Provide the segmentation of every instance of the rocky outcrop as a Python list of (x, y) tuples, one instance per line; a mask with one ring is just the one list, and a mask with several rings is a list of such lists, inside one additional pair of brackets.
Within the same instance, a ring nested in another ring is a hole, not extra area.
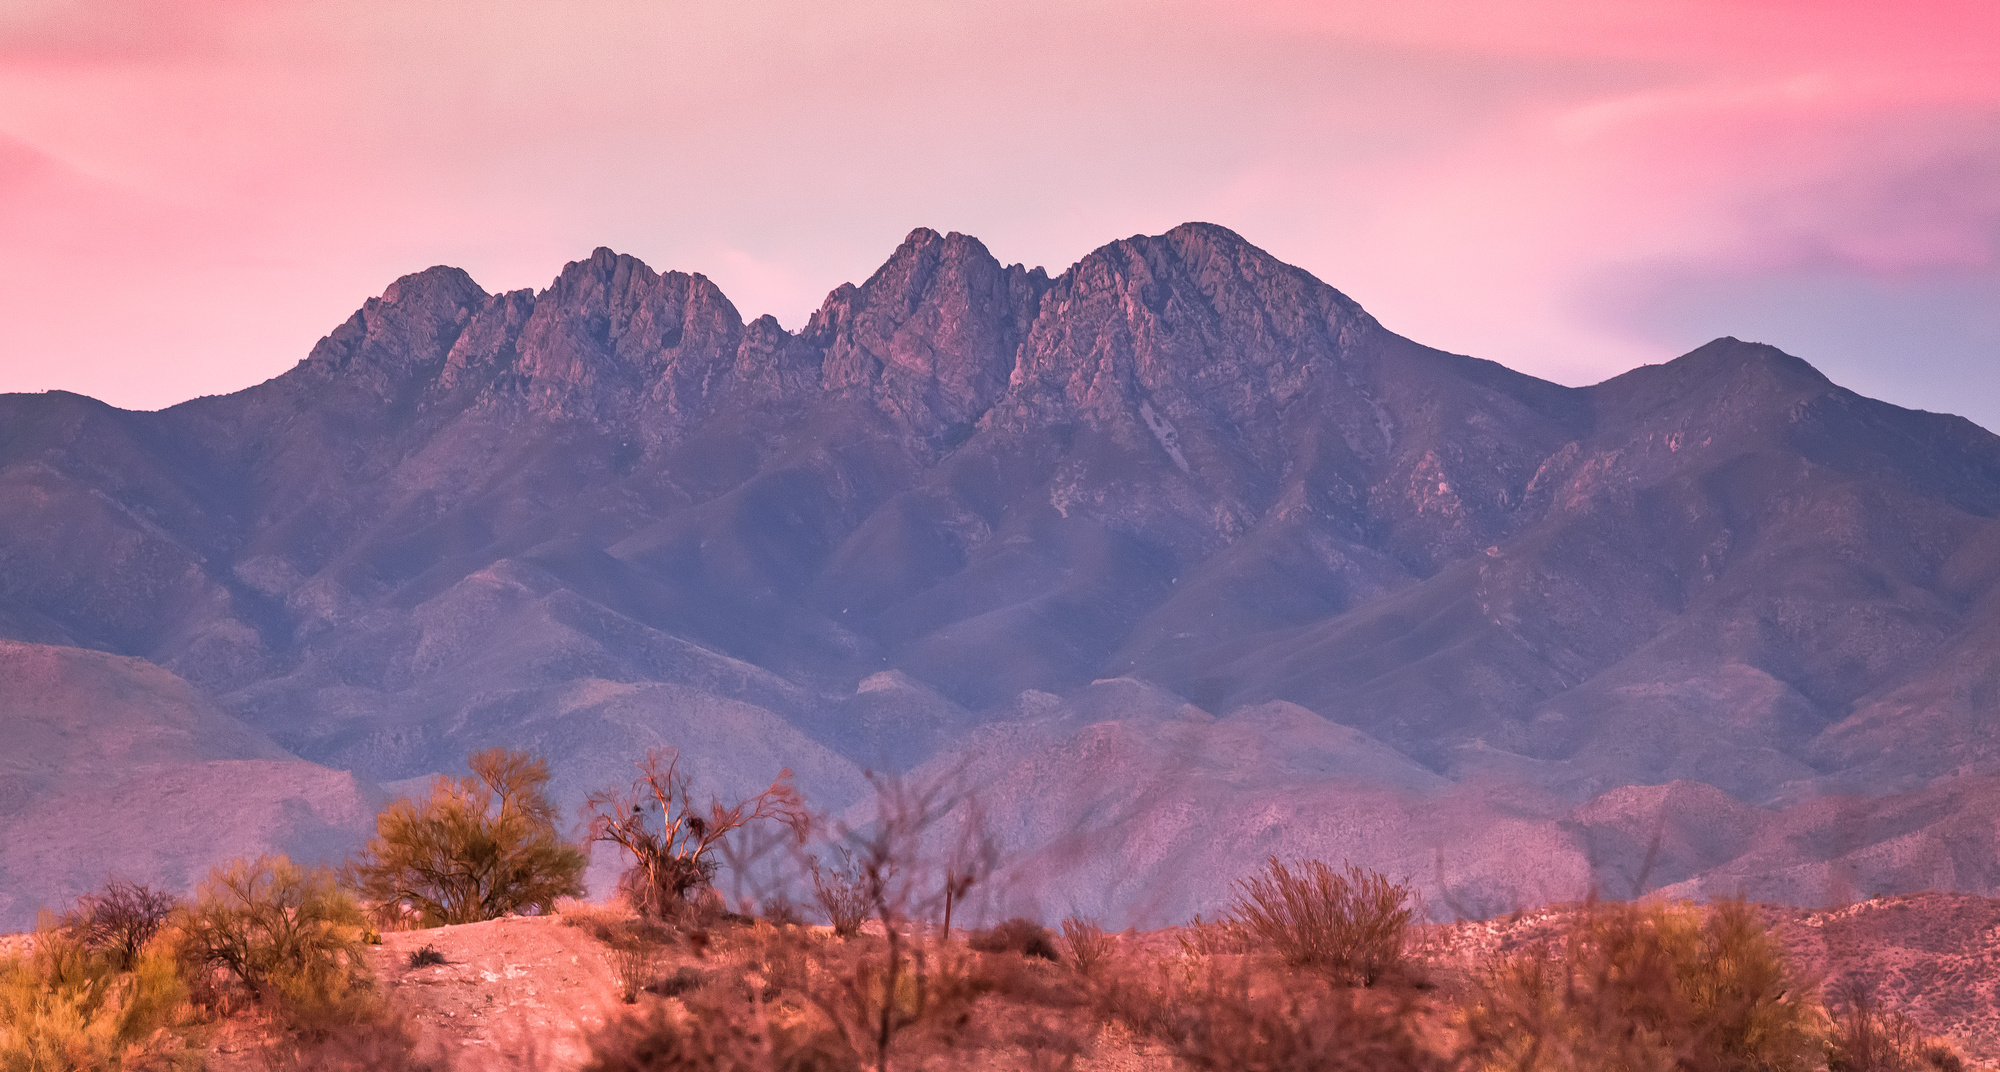
[[(1681, 783), (1661, 807), (1801, 807), (1827, 793), (1932, 793), (1949, 776), (1999, 774), (2000, 600), (2000, 440), (1965, 421), (1862, 399), (1774, 348), (1728, 339), (1589, 388), (1567, 388), (1400, 338), (1337, 291), (1218, 226), (1195, 224), (1107, 244), (1058, 275), (999, 263), (975, 238), (918, 229), (863, 283), (838, 287), (800, 331), (742, 318), (711, 281), (599, 249), (542, 290), (490, 295), (453, 268), (398, 279), (283, 377), (157, 413), (124, 413), (75, 396), (0, 396), (0, 636), (150, 659), (303, 758), (394, 781), (452, 765), (475, 743), (532, 741), (581, 771), (622, 770), (622, 753), (676, 736), (703, 741), (716, 769), (749, 778), (739, 738), (769, 742), (843, 801), (861, 792), (857, 765), (950, 763), (990, 729), (1069, 719), (1000, 777), (1034, 797), (1071, 750), (1102, 748), (1150, 771), (1174, 767), (1157, 734), (1241, 757), (1240, 768), (1203, 760), (1204, 808), (1281, 774), (1297, 807), (1372, 809), (1398, 830), (1455, 831), (1468, 868), (1520, 868), (1472, 844), (1504, 811), (1547, 836), (1581, 802), (1628, 787)], [(1680, 882), (1714, 871), (1728, 846), (1688, 845)], [(1226, 847), (1180, 842), (1157, 873), (1196, 867)], [(1184, 708), (1220, 721), (1160, 728), (1133, 713)], [(1250, 746), (1259, 737), (1295, 739), (1314, 767)], [(1275, 827), (1228, 849), (1308, 844)], [(1085, 811), (1109, 804), (1094, 790), (1061, 796)], [(1069, 821), (1045, 799), (1037, 831)]]
[(952, 447), (962, 442), (1005, 390), (1022, 339), (1034, 321), (1050, 284), (1044, 271), (1001, 266), (977, 239), (955, 233), (943, 236), (922, 228), (914, 231), (879, 270), (859, 287), (843, 286), (832, 293), (801, 334), (823, 350), (822, 383), (829, 392), (859, 394), (877, 405), (896, 425), (929, 444)]

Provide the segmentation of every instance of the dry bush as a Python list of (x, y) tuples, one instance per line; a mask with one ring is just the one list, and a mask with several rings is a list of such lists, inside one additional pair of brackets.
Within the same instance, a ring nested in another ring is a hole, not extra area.
[(80, 898), (74, 908), (63, 916), (62, 925), (90, 947), (110, 955), (119, 971), (130, 970), (143, 947), (158, 933), (178, 904), (173, 896), (145, 885), (113, 878), (99, 891)]
[(1350, 863), (1340, 872), (1320, 860), (1305, 861), (1295, 872), (1273, 856), (1262, 873), (1239, 881), (1227, 924), (1248, 942), (1269, 950), (1290, 966), (1319, 974), (1339, 985), (1374, 986), (1402, 968), (1413, 915), (1410, 887)]
[(605, 956), (619, 987), (620, 998), (626, 1005), (635, 1003), (640, 992), (651, 988), (660, 980), (666, 952), (660, 946), (635, 942), (629, 942), (609, 947)]
[(871, 936), (839, 943), (800, 937), (770, 943), (760, 954), (755, 973), (781, 1002), (812, 1011), (812, 1022), (831, 1027), (857, 1061), (869, 1068), (959, 1066), (971, 1062), (971, 1052), (1011, 1047), (1072, 1054), (1080, 1050), (1073, 1012), (1083, 1004), (1068, 975), (1017, 957), (986, 957), (934, 937), (926, 928), (901, 938), (892, 956), (889, 938)]
[[(571, 902), (563, 906), (563, 920), (566, 925), (579, 927), (606, 946), (603, 955), (618, 985), (620, 998), (626, 1005), (636, 1002), (638, 993), (656, 987), (670, 947), (676, 940), (675, 932), (659, 921), (616, 908)], [(703, 937), (699, 933), (688, 935), (692, 942)]]
[(805, 918), (800, 906), (791, 900), (787, 894), (781, 892), (763, 899), (756, 909), (758, 917), (776, 926), (796, 926), (803, 925)]
[(968, 941), (969, 948), (982, 953), (1014, 953), (1027, 957), (1035, 957), (1054, 962), (1061, 960), (1053, 939), (1047, 928), (1034, 921), (1017, 917), (1005, 921), (990, 929), (977, 932)]
[(1116, 941), (1096, 920), (1070, 916), (1061, 921), (1062, 946), (1075, 970), (1087, 979), (1103, 972), (1111, 961), (1116, 948)]
[(602, 905), (567, 899), (558, 906), (559, 917), (564, 925), (579, 928), (598, 940), (608, 943), (640, 920), (622, 904)]
[(1815, 1068), (1822, 1056), (1818, 1009), (1746, 902), (1723, 900), (1705, 912), (1690, 905), (1584, 905), (1558, 950), (1545, 949), (1495, 962), (1462, 1015), (1468, 1056), (1475, 1067), (1530, 1072), (1617, 1068), (1633, 1071), (1735, 1069), (1777, 1072)]
[(824, 866), (817, 856), (807, 857), (807, 863), (816, 901), (837, 936), (848, 939), (859, 934), (862, 926), (873, 913), (873, 901), (869, 886), (870, 880), (856, 865), (850, 850), (843, 846), (836, 846), (834, 850), (842, 857), (839, 866)]
[(385, 1020), (377, 1022), (342, 1026), (317, 1035), (283, 1036), (266, 1040), (261, 1053), (263, 1064), (273, 1072), (441, 1072), (451, 1064), (441, 1052), (426, 1053), (419, 1044), (416, 1028), (400, 1020)]
[(1337, 985), (1319, 973), (1290, 968), (1271, 958), (1219, 955), (1166, 957), (1135, 955), (1110, 958), (1085, 981), (1092, 1026), (1117, 1023), (1138, 1036), (1164, 1045), (1186, 1067), (1204, 1070), (1323, 1070), (1330, 1072), (1450, 1072), (1458, 1067), (1455, 1055), (1431, 1038), (1435, 1031), (1422, 997), (1412, 990), (1367, 990)]
[(1179, 929), (1177, 940), (1183, 955), (1189, 958), (1203, 958), (1224, 955), (1242, 954), (1251, 950), (1251, 944), (1241, 930), (1226, 921), (1205, 920), (1198, 912), (1190, 921)]
[(347, 1026), (374, 1022), (379, 1013), (361, 949), (366, 922), (358, 905), (325, 869), (303, 869), (282, 855), (232, 863), (213, 870), (178, 923), (179, 951), (198, 996), (211, 1005), (228, 1009), (240, 996), (273, 1009), (287, 1025), (319, 1038)]
[[(908, 1045), (949, 1045), (968, 1022), (971, 1002), (984, 990), (966, 955), (923, 923), (937, 918), (993, 869), (994, 852), (978, 810), (951, 790), (949, 777), (919, 784), (881, 776), (870, 776), (876, 795), (874, 817), (867, 826), (836, 831), (855, 886), (865, 898), (870, 916), (882, 926), (882, 941), (822, 949), (822, 982), (799, 989), (831, 1019), (866, 1062), (885, 1070), (893, 1054)], [(956, 842), (941, 850), (933, 834), (954, 813), (963, 817)]]
[(683, 965), (670, 975), (657, 979), (647, 986), (646, 990), (661, 997), (674, 997), (682, 995), (706, 985), (711, 981), (711, 976), (691, 966)]
[(687, 1001), (685, 1012), (657, 1006), (644, 1015), (613, 1021), (590, 1038), (591, 1056), (583, 1068), (588, 1072), (655, 1072), (670, 1069), (680, 1072), (860, 1072), (861, 1063), (830, 1026), (795, 1007), (768, 1008), (761, 1002), (716, 989)]
[(1826, 1042), (1827, 1072), (1964, 1072), (1964, 1059), (1944, 1040), (1923, 1038), (1914, 1025), (1902, 1015), (1877, 1008), (1866, 988), (1856, 984), (1845, 988), (1832, 1012), (1831, 1027)]
[[(879, 778), (876, 819), (862, 829), (840, 829), (834, 839), (841, 863), (832, 869), (805, 858), (822, 889), (841, 888), (833, 910), (840, 941), (815, 931), (759, 925), (730, 931), (723, 947), (742, 960), (740, 968), (694, 977), (675, 1004), (607, 1028), (593, 1042), (593, 1069), (835, 1069), (936, 1067), (971, 1048), (1014, 1047), (1048, 1053), (1075, 1052), (1067, 1022), (1051, 1010), (1075, 1000), (1063, 996), (1073, 977), (1011, 957), (984, 958), (940, 937), (931, 922), (984, 875), (983, 834), (969, 824), (955, 849), (927, 854), (924, 834), (959, 803), (937, 785), (915, 788)], [(988, 998), (1039, 1002), (1044, 1016), (981, 1015)], [(864, 918), (881, 924), (881, 934), (860, 933)]]
[[(589, 841), (615, 843), (634, 860), (619, 887), (640, 913), (675, 919), (710, 885), (718, 866), (714, 855), (729, 835), (758, 821), (775, 820), (794, 830), (795, 840), (803, 842), (809, 823), (803, 800), (789, 782), (793, 772), (784, 769), (764, 792), (728, 807), (712, 798), (705, 813), (693, 805), (689, 776), (680, 769), (677, 750), (656, 747), (638, 764), (640, 775), (627, 790), (608, 789), (592, 794), (585, 805)], [(658, 832), (649, 825), (657, 815)]]
[(517, 912), (549, 913), (558, 899), (582, 894), (583, 851), (561, 837), (555, 827), (556, 811), (545, 795), (549, 776), (545, 760), (520, 752), (492, 749), (469, 756), (470, 778), (437, 777), (423, 801), (397, 800), (377, 816), (377, 834), (347, 869), (352, 882), (386, 919), (414, 918), (421, 927), (475, 922)]
[(1192, 1068), (1220, 1072), (1250, 1069), (1296, 1070), (1300, 1072), (1447, 1072), (1455, 1062), (1427, 1043), (1420, 1029), (1420, 1011), (1410, 993), (1387, 995), (1338, 986), (1316, 973), (1280, 972), (1248, 963), (1231, 966), (1210, 963), (1156, 1004), (1150, 1030)]
[(117, 950), (92, 946), (85, 935), (45, 915), (31, 955), (0, 962), (0, 1072), (16, 1072), (179, 1069), (192, 1067), (198, 1060), (179, 1033), (189, 1025), (188, 995), (171, 951), (161, 941), (148, 942), (127, 960)]

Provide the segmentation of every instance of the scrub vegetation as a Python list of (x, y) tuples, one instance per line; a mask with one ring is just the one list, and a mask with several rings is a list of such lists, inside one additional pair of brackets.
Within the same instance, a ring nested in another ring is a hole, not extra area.
[[(944, 922), (992, 882), (996, 858), (975, 808), (945, 788), (878, 780), (875, 819), (856, 828), (813, 817), (783, 774), (755, 798), (697, 807), (675, 754), (654, 752), (631, 787), (592, 796), (582, 837), (619, 846), (629, 864), (619, 903), (563, 906), (563, 919), (601, 943), (617, 1012), (589, 1035), (586, 1068), (601, 1072), (665, 1069), (794, 1072), (1101, 1067), (1106, 1052), (1123, 1068), (1359, 1072), (1963, 1072), (1961, 1057), (1858, 989), (1827, 996), (1793, 967), (1749, 903), (1587, 902), (1568, 907), (1539, 943), (1466, 961), (1444, 958), (1410, 886), (1350, 864), (1273, 859), (1240, 880), (1222, 917), (1152, 934), (1109, 932), (1096, 921), (1070, 916), (1054, 931), (1027, 917), (964, 930)], [(0, 962), (0, 1072), (201, 1069), (220, 1032), (253, 1030), (263, 1068), (438, 1068), (450, 1062), (418, 1058), (417, 1036), (372, 975), (367, 948), (381, 932), (549, 912), (576, 887), (584, 846), (562, 838), (544, 793), (547, 765), (520, 752), (473, 755), (470, 778), (440, 779), (426, 798), (385, 808), (375, 841), (340, 873), (267, 856), (217, 867), (187, 900), (121, 879), (44, 918), (28, 952)], [(757, 888), (731, 911), (713, 882), (724, 865)], [(453, 962), (427, 944), (404, 956), (409, 970), (448, 969)]]
[(384, 924), (407, 922), (428, 926), (470, 923), (519, 912), (548, 913), (558, 898), (581, 896), (585, 854), (558, 833), (556, 809), (544, 792), (550, 777), (545, 761), (524, 753), (493, 749), (469, 756), (470, 777), (436, 779), (426, 799), (395, 801), (377, 817), (377, 834), (348, 869), (348, 880), (375, 909)]

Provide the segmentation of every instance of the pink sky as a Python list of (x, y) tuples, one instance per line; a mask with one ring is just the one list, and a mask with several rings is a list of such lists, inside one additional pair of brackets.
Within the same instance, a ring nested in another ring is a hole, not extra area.
[(796, 328), (835, 284), (864, 277), (918, 224), (979, 235), (1000, 258), (1061, 269), (1102, 241), (1198, 219), (1221, 223), (1342, 289), (1404, 335), (1570, 383), (1591, 382), (1727, 333), (1779, 344), (1863, 392), (2000, 426), (2000, 4), (1771, 0), (1205, 3), (1194, 0), (855, 0), (847, 3), (690, 0), (9, 0), (0, 24), (0, 391), (73, 390), (139, 409), (241, 388), (282, 371), (394, 276), (442, 262), (466, 267), (489, 291), (541, 285), (598, 244), (716, 279), (747, 317), (769, 312)]

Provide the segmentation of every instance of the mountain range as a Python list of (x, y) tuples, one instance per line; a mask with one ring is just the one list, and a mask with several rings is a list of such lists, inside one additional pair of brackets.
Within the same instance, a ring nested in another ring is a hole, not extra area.
[(1819, 901), (1891, 889), (1999, 889), (2000, 439), (1966, 420), (1862, 398), (1776, 348), (1727, 338), (1589, 387), (1569, 388), (1399, 337), (1338, 291), (1215, 225), (1106, 244), (1059, 275), (999, 263), (976, 238), (916, 230), (865, 283), (838, 287), (799, 332), (742, 316), (712, 282), (599, 249), (540, 290), (493, 294), (446, 266), (399, 278), (280, 377), (236, 393), (138, 413), (61, 392), (0, 399), (0, 926), (118, 871), (183, 885), (220, 855), (267, 848), (331, 856), (354, 844), (379, 802), (495, 743), (548, 754), (564, 806), (625, 777), (648, 745), (680, 746), (708, 790), (752, 792), (786, 765), (817, 803), (839, 813), (867, 798), (869, 770), (959, 779), (1010, 853), (1001, 909), (1162, 922), (1212, 908), (1267, 853), (1347, 858), (1414, 879), (1434, 904), (1468, 914), (1600, 889)]

